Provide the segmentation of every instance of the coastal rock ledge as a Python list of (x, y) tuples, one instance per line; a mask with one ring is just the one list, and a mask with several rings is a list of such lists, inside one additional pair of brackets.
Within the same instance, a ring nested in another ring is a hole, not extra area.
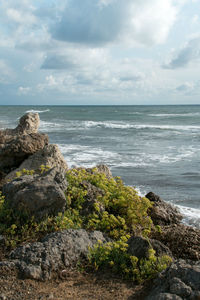
[[(21, 215), (26, 212), (32, 221), (33, 216), (36, 222), (44, 221), (59, 214), (58, 219), (63, 217), (63, 211), (67, 212), (66, 195), (70, 186), (70, 177), (65, 176), (68, 166), (57, 145), (49, 144), (48, 136), (38, 132), (39, 124), (39, 114), (27, 113), (20, 119), (19, 124), (15, 129), (0, 130), (0, 190), (5, 198), (0, 197), (1, 203), (5, 203), (12, 212)], [(181, 224), (182, 216), (176, 208), (164, 201), (158, 196), (151, 192), (145, 195), (153, 204), (148, 213), (152, 220), (154, 225), (159, 225), (160, 230), (152, 230), (150, 238), (144, 238), (131, 232), (126, 251), (132, 256), (136, 256), (139, 260), (148, 259), (151, 252), (149, 250), (153, 248), (157, 256), (166, 255), (171, 256), (172, 262), (166, 270), (158, 274), (157, 279), (151, 281), (151, 289), (142, 298), (132, 297), (126, 299), (167, 300), (200, 300), (200, 230)], [(14, 268), (18, 277), (25, 279), (34, 279), (38, 282), (53, 279), (54, 274), (61, 277), (66, 271), (77, 267), (77, 263), (85, 261), (89, 251), (88, 246), (93, 247), (98, 242), (103, 244), (112, 240), (103, 233), (93, 229), (100, 227), (92, 227), (91, 230), (80, 229), (76, 226), (71, 229), (65, 229), (58, 232), (45, 231), (39, 236), (35, 236), (14, 249), (9, 253), (5, 253), (10, 248), (6, 248), (7, 231), (2, 231), (0, 237), (0, 299), (32, 299), (30, 298), (10, 298), (2, 294), (1, 283), (5, 269), (9, 272)], [(96, 212), (98, 206), (98, 213), (106, 215), (106, 206), (100, 203), (99, 199), (105, 195), (102, 184), (100, 188), (88, 180), (83, 180), (72, 190), (79, 191), (80, 186), (84, 186), (84, 201), (79, 213), (84, 221)], [(80, 169), (92, 175), (97, 171), (99, 177), (103, 177), (115, 181), (109, 168), (104, 165), (100, 165), (95, 168), (80, 168), (74, 169), (69, 172)], [(8, 227), (14, 230), (16, 225), (11, 223)], [(7, 220), (9, 215), (5, 214), (3, 220)], [(25, 170), (32, 170), (28, 175)], [(72, 180), (77, 181), (77, 176)], [(148, 200), (140, 197), (140, 200)], [(4, 224), (2, 220), (2, 229)]]

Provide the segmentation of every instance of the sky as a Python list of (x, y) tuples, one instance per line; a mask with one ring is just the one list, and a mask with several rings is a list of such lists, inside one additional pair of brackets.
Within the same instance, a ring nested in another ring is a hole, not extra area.
[(0, 0), (0, 105), (105, 105), (194, 104), (200, 104), (200, 0), (42, 0)]

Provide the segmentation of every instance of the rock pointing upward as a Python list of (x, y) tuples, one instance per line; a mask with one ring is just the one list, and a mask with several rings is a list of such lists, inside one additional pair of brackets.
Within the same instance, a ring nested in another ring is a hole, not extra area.
[(36, 113), (27, 113), (20, 119), (19, 124), (15, 129), (6, 129), (0, 131), (0, 172), (7, 174), (14, 169), (15, 169), (26, 159), (31, 155), (40, 150), (44, 148), (44, 146), (48, 144), (48, 136), (44, 134), (38, 133), (39, 121), (39, 115)]
[(37, 113), (28, 113), (26, 114), (20, 118), (19, 125), (15, 128), (16, 134), (26, 134), (37, 133), (38, 131), (39, 126), (40, 122), (39, 114)]

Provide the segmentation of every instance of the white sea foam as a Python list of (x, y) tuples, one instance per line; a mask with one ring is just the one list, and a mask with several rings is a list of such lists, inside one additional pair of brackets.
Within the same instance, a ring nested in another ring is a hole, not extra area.
[(103, 121), (97, 122), (99, 121), (85, 121), (85, 124), (84, 124), (86, 128), (103, 127), (103, 128), (120, 129), (150, 129), (169, 130), (179, 130), (184, 131), (199, 130), (200, 128), (200, 126), (186, 125), (171, 125), (143, 124), (133, 124), (125, 122)]
[(79, 166), (91, 167), (101, 163), (107, 164), (110, 166), (118, 160), (119, 156), (117, 153), (110, 151), (105, 151), (100, 148), (89, 146), (84, 146), (73, 144), (65, 145), (67, 144), (60, 144), (58, 145), (67, 162), (70, 167), (74, 165)]
[(31, 109), (33, 110), (27, 110), (26, 113), (43, 113), (51, 111), (49, 109), (43, 110), (37, 110)]
[(179, 209), (184, 218), (183, 217), (183, 222), (189, 225), (196, 226), (194, 227), (200, 228), (200, 209), (192, 208), (180, 205), (176, 205)]
[(50, 122), (40, 120), (40, 130), (44, 132), (59, 131), (65, 126), (62, 123)]
[(158, 117), (186, 117), (199, 116), (200, 114), (199, 112), (195, 112), (197, 113), (170, 113), (154, 114), (148, 114), (149, 116)]

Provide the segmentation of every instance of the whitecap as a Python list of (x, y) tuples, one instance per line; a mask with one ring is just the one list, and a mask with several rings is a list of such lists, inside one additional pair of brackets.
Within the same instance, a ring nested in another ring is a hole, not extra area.
[(181, 213), (183, 216), (183, 222), (186, 224), (200, 228), (200, 209), (188, 207), (180, 205), (176, 205), (179, 209)]
[(40, 120), (40, 127), (39, 127), (41, 131), (46, 132), (56, 131), (60, 131), (64, 126), (65, 128), (64, 124), (60, 123), (53, 122), (49, 122)]
[(115, 129), (150, 129), (167, 130), (178, 131), (176, 130), (184, 131), (199, 130), (200, 128), (200, 126), (186, 125), (166, 125), (146, 124), (135, 124), (124, 122), (104, 121), (85, 121), (84, 124), (86, 128), (92, 128), (99, 127)]
[(197, 113), (163, 113), (159, 114), (161, 113), (155, 114), (148, 114), (149, 116), (158, 117), (188, 117), (199, 116), (200, 114), (200, 112), (195, 112)]
[(37, 110), (31, 109), (33, 110), (27, 110), (26, 113), (43, 113), (51, 111), (49, 109), (43, 110)]

